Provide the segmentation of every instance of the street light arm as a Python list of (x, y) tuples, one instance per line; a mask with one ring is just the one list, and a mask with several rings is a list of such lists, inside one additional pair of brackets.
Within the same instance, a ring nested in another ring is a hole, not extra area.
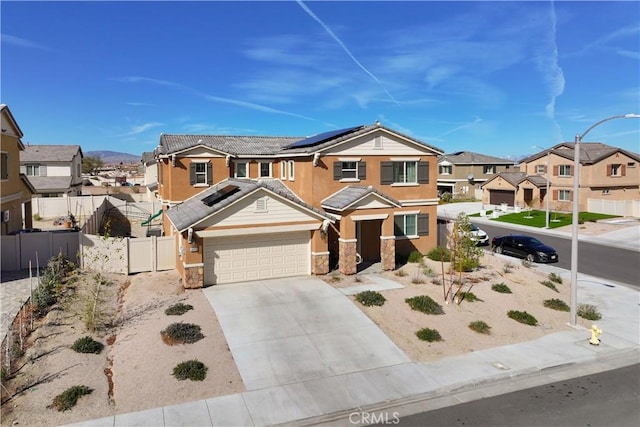
[(628, 113), (630, 114), (618, 115), (612, 116), (601, 120), (597, 122), (591, 126), (585, 131), (581, 134), (580, 135), (576, 135), (576, 141), (581, 141), (592, 129), (605, 122), (616, 119), (625, 118), (640, 118), (640, 114)]

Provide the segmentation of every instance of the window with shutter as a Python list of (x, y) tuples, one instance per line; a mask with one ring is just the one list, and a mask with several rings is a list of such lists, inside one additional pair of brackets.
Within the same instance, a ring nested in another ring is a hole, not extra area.
[(417, 218), (417, 233), (419, 236), (424, 235), (429, 235), (429, 214), (419, 214)]

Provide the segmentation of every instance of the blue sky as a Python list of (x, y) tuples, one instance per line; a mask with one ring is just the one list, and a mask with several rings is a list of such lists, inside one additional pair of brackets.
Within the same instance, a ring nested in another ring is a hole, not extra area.
[[(1, 1), (1, 100), (9, 106), (25, 135), (22, 141), (33, 144), (80, 144), (83, 151), (108, 150), (137, 154), (154, 149), (163, 133), (308, 136), (325, 131), (379, 122), (449, 152), (466, 150), (502, 157), (527, 155), (563, 141), (571, 141), (597, 121), (617, 114), (640, 113), (640, 6), (639, 2), (506, 2), (263, 1), (137, 2), (18, 2)], [(640, 152), (640, 119), (613, 120), (597, 127), (585, 138)]]

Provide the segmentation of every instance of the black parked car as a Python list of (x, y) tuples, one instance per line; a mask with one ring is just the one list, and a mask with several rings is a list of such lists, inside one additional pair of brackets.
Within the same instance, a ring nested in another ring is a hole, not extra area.
[(558, 262), (558, 256), (555, 249), (544, 244), (534, 237), (525, 235), (509, 235), (505, 236), (493, 237), (491, 244), (492, 250), (499, 254), (504, 254), (526, 259), (531, 262), (546, 263)]

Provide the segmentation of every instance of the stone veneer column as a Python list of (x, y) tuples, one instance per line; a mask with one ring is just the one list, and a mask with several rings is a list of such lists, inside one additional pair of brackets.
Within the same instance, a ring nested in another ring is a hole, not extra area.
[(311, 273), (315, 275), (324, 275), (329, 273), (329, 258), (330, 252), (312, 252), (311, 267)]
[(202, 288), (204, 284), (204, 264), (192, 264), (190, 265), (184, 265), (183, 284), (184, 288), (189, 289)]
[(380, 236), (381, 258), (382, 270), (391, 270), (395, 269), (395, 236)]
[(357, 239), (339, 239), (339, 270), (341, 274), (351, 275), (357, 273), (357, 266), (356, 259), (357, 247), (356, 249)]

